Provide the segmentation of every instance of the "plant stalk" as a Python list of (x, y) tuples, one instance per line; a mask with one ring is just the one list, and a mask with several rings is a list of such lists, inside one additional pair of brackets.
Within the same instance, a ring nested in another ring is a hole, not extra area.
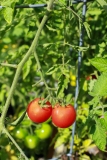
[(50, 14), (51, 9), (53, 5), (54, 0), (50, 0), (48, 4), (46, 13), (43, 18), (38, 29), (34, 39), (28, 51), (21, 61), (18, 65), (13, 81), (12, 85), (11, 86), (9, 94), (4, 107), (1, 117), (0, 122), (0, 124), (4, 124), (5, 122), (5, 118), (10, 104), (12, 96), (13, 96), (16, 86), (16, 85), (18, 81), (18, 79), (20, 75), (22, 69), (24, 65), (27, 61), (31, 55), (34, 51), (38, 43), (39, 38), (42, 30), (46, 22), (47, 21)]
[(24, 158), (26, 159), (24, 160), (29, 160), (24, 153), (20, 147), (13, 138), (7, 130), (7, 129), (4, 128), (3, 132), (4, 130), (4, 134), (5, 132), (6, 134), (16, 147)]

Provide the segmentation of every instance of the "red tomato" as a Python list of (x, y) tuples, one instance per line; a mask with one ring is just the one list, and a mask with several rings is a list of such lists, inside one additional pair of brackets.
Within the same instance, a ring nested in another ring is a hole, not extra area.
[(97, 79), (96, 75), (90, 75), (86, 77), (86, 80)]
[(63, 105), (63, 107), (58, 104), (53, 108), (52, 113), (52, 121), (55, 126), (62, 128), (66, 128), (72, 125), (76, 119), (76, 112), (73, 106), (71, 105), (70, 104), (64, 107)]
[(41, 107), (41, 105), (39, 103), (40, 99), (41, 100), (43, 99), (37, 98), (35, 99), (28, 104), (27, 110), (27, 114), (30, 119), (34, 122), (36, 123), (40, 123), (44, 122), (50, 118), (52, 111), (52, 107), (49, 101), (48, 101), (44, 104), (47, 106), (43, 107), (45, 106)]

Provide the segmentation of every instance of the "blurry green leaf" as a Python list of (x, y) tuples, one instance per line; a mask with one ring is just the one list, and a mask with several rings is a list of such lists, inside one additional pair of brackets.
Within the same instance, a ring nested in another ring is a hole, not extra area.
[(51, 31), (56, 32), (57, 30), (47, 25), (45, 26)]
[(100, 97), (95, 96), (90, 102), (89, 100), (89, 105), (93, 105), (93, 107), (96, 107), (100, 101), (99, 98)]
[(49, 69), (46, 73), (47, 75), (51, 75), (56, 72), (59, 68), (59, 65), (55, 64), (57, 65), (55, 65)]
[(96, 81), (96, 79), (91, 79), (88, 86), (88, 90), (91, 92), (93, 88)]
[(95, 8), (90, 8), (87, 12), (88, 14), (93, 15), (100, 15), (102, 12), (102, 10), (98, 8), (97, 8), (93, 7)]
[(97, 58), (94, 58), (89, 60), (91, 64), (101, 72), (106, 72), (107, 70), (107, 58), (95, 57)]
[(91, 29), (89, 24), (86, 22), (83, 23), (83, 24), (86, 30), (88, 37), (91, 38), (90, 33), (91, 33)]
[(54, 43), (44, 43), (43, 46), (44, 48), (48, 47)]
[(4, 39), (3, 37), (3, 42), (9, 44), (7, 43), (11, 43), (11, 39), (9, 37), (5, 37)]
[(101, 124), (99, 120), (98, 120), (96, 125), (95, 132), (94, 132), (92, 137), (95, 142), (95, 143), (100, 150), (104, 151), (105, 149), (107, 140), (106, 139), (106, 133)]
[(18, 0), (10, 0), (12, 1), (8, 0), (1, 0), (0, 2), (2, 6), (8, 7), (6, 6), (11, 7), (12, 6), (13, 8), (13, 3), (14, 5), (17, 1), (18, 3)]
[(107, 112), (104, 112), (104, 116), (103, 114), (102, 116), (99, 120), (102, 126), (102, 127), (105, 131), (106, 133), (107, 131)]
[(86, 80), (85, 79), (82, 89), (85, 91), (87, 91), (87, 85), (88, 85)]
[[(8, 154), (7, 154), (5, 149), (3, 148), (1, 148), (0, 155), (0, 159), (6, 160), (7, 158), (8, 160)], [(1, 145), (2, 145), (2, 144), (1, 143)]]
[(66, 98), (65, 96), (66, 102), (67, 104), (71, 104), (72, 98), (72, 94), (70, 93), (71, 94), (67, 94)]
[(105, 0), (97, 0), (97, 1), (105, 10), (107, 13), (107, 4)]
[(82, 155), (81, 155), (79, 159), (82, 160), (91, 160), (89, 156), (85, 154), (84, 154)]
[(59, 137), (58, 137), (55, 143), (54, 148), (56, 148), (67, 142), (68, 137), (61, 136)]
[(69, 81), (69, 78), (64, 75), (61, 75), (59, 78), (58, 84), (57, 97), (62, 98), (64, 95), (64, 89), (67, 89)]
[[(17, 37), (22, 36), (23, 32), (23, 28), (19, 27), (15, 27), (14, 31), (13, 29), (13, 35), (15, 36), (19, 36)], [(25, 31), (26, 31), (26, 30), (25, 29)]]
[(29, 59), (26, 63), (23, 68), (23, 79), (25, 79), (28, 75), (30, 72), (31, 67), (32, 63), (32, 61), (29, 57)]
[(90, 147), (90, 145), (92, 142), (92, 140), (91, 139), (87, 139), (83, 141), (83, 145), (86, 149), (89, 145)]
[(89, 94), (92, 96), (100, 96), (98, 97), (103, 96), (107, 96), (107, 71), (106, 73), (100, 74), (102, 75), (98, 77), (97, 81), (96, 81), (92, 90)]
[(14, 122), (11, 123), (11, 125), (15, 126), (21, 123), (25, 116), (26, 112), (27, 111), (23, 112), (21, 116), (17, 118)]
[(7, 7), (3, 9), (3, 14), (6, 21), (6, 22), (10, 24), (12, 22), (13, 14), (13, 9), (8, 7)]

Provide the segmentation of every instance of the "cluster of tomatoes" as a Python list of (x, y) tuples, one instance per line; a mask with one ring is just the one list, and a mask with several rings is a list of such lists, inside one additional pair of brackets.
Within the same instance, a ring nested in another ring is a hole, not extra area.
[(62, 128), (66, 128), (72, 125), (74, 122), (76, 118), (76, 112), (74, 108), (71, 104), (65, 106), (61, 106), (58, 102), (58, 104), (56, 104), (53, 108), (50, 102), (48, 100), (43, 107), (41, 106), (43, 99), (37, 98), (35, 99), (29, 103), (28, 107), (27, 108), (27, 114), (31, 121), (35, 122), (36, 123), (40, 123), (44, 122), (50, 118), (51, 116), (52, 120), (52, 123), (57, 127)]
[(42, 123), (38, 128), (36, 126), (33, 133), (29, 133), (28, 129), (25, 127), (19, 126), (15, 127), (15, 129), (13, 131), (13, 135), (16, 139), (17, 137), (18, 142), (23, 142), (23, 145), (30, 149), (34, 149), (38, 147), (39, 145), (40, 147), (41, 140), (43, 144), (43, 141), (51, 137), (53, 130), (52, 126), (50, 124), (46, 123)]
[(76, 86), (76, 78), (75, 73), (74, 75), (71, 71), (70, 73), (70, 85), (74, 87)]

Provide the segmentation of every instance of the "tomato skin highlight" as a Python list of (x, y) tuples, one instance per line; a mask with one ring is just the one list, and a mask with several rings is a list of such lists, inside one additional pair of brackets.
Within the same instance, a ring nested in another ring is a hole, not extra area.
[(49, 101), (48, 101), (44, 104), (48, 106), (46, 107), (41, 107), (39, 103), (39, 101), (43, 100), (39, 98), (37, 98), (35, 99), (28, 104), (27, 110), (27, 114), (30, 119), (34, 122), (36, 123), (40, 123), (44, 122), (50, 118), (51, 116), (52, 111), (52, 107)]
[(65, 128), (69, 127), (75, 122), (76, 118), (76, 112), (73, 106), (69, 104), (70, 105), (66, 105), (68, 106), (63, 107), (59, 105), (57, 105), (53, 108), (52, 113), (52, 121), (54, 125), (60, 128)]
[(24, 138), (28, 135), (28, 131), (24, 128), (18, 127), (16, 127), (13, 132), (15, 138), (19, 139), (23, 139)]

